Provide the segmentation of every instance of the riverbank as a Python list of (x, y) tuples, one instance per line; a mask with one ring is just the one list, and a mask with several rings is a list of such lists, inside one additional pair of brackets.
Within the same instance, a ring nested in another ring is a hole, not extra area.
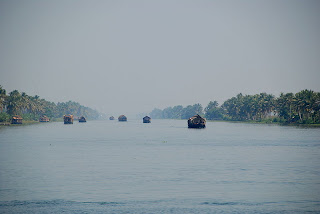
[[(240, 121), (222, 120), (207, 120), (207, 122), (223, 122), (236, 123), (255, 124), (266, 124), (270, 125), (287, 126), (303, 127), (308, 128), (320, 128), (320, 124), (307, 124), (289, 123), (272, 122), (268, 121)], [(33, 124), (42, 123), (38, 121), (23, 121), (23, 123), (21, 124), (12, 124), (9, 122), (0, 122), (0, 127), (3, 126), (14, 126), (29, 125)], [(63, 119), (61, 118), (54, 118), (49, 121), (51, 122), (63, 122)], [(183, 120), (181, 119), (172, 119), (175, 120)]]
[[(28, 125), (33, 124), (40, 123), (39, 121), (31, 120), (24, 120), (23, 119), (22, 124), (11, 124), (11, 122), (0, 122), (0, 126), (15, 126)], [(63, 118), (51, 118), (49, 122), (63, 122)]]
[(0, 122), (0, 126), (15, 126), (28, 125), (32, 124), (41, 123), (38, 121), (23, 121), (22, 124), (12, 124), (9, 122)]
[(206, 120), (209, 122), (224, 122), (237, 123), (254, 124), (265, 124), (272, 125), (287, 126), (304, 127), (308, 127), (312, 128), (312, 127), (316, 128), (320, 128), (320, 124), (308, 124), (290, 123), (273, 122), (271, 121), (240, 121), (222, 120)]

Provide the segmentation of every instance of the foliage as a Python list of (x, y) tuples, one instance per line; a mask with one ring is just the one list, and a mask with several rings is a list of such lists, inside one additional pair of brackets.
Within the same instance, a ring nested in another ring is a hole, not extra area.
[(303, 90), (295, 94), (291, 93), (283, 94), (282, 92), (280, 96), (277, 100), (276, 104), (276, 108), (280, 118), (287, 123), (299, 123), (301, 124), (320, 123), (320, 92), (314, 92), (311, 90)]
[(205, 109), (205, 117), (209, 120), (221, 120), (225, 119), (225, 110), (223, 108), (219, 107), (219, 105), (217, 101), (210, 101), (208, 105)]
[(197, 114), (203, 115), (202, 105), (198, 103), (199, 104), (189, 105), (185, 107), (184, 107), (181, 105), (176, 106), (172, 107), (168, 107), (162, 110), (155, 108), (150, 114), (151, 117), (155, 119), (187, 119)]
[(193, 116), (197, 114), (202, 115), (203, 115), (203, 110), (202, 105), (198, 103), (199, 104), (195, 104), (191, 106), (191, 105), (186, 106), (188, 107), (183, 108), (181, 116), (181, 119), (188, 119)]
[(6, 99), (7, 97), (6, 92), (5, 88), (4, 90), (0, 84), (0, 112), (2, 112), (5, 106)]
[(273, 95), (262, 93), (254, 95), (245, 95), (245, 96), (240, 93), (235, 97), (229, 99), (223, 103), (222, 107), (226, 112), (227, 115), (231, 117), (232, 120), (237, 120), (244, 121), (249, 120), (260, 121), (270, 116), (272, 111), (273, 111), (274, 107), (275, 100)]
[[(284, 94), (282, 92), (278, 98), (271, 94), (263, 93), (252, 95), (244, 95), (240, 92), (238, 95), (227, 100), (220, 106), (217, 101), (210, 101), (208, 105), (205, 107), (204, 112), (205, 117), (209, 120), (223, 120), (244, 121), (248, 121), (270, 123), (281, 123), (316, 124), (320, 124), (320, 93), (309, 90), (303, 90), (295, 94), (291, 93)], [(201, 104), (196, 104), (183, 107), (182, 106), (168, 107), (162, 110), (158, 109), (154, 109), (150, 114), (152, 118), (159, 119), (187, 119), (197, 114), (203, 115), (203, 110)]]
[(9, 122), (10, 120), (10, 115), (4, 112), (0, 112), (0, 122)]
[(162, 114), (162, 110), (161, 110), (157, 108), (155, 108), (150, 114), (151, 118), (158, 119), (163, 119)]
[(26, 120), (39, 120), (39, 117), (45, 115), (51, 119), (64, 117), (62, 116), (66, 114), (71, 114), (77, 117), (83, 116), (89, 119), (98, 119), (100, 115), (99, 112), (88, 107), (83, 106), (76, 102), (71, 101), (59, 103), (50, 102), (44, 99), (40, 99), (40, 97), (36, 95), (34, 96), (30, 96), (23, 92), (21, 93), (17, 90), (15, 90), (6, 95), (6, 91), (0, 85), (0, 112), (2, 113), (0, 116), (0, 121), (5, 119), (8, 120), (7, 118), (9, 115), (9, 118), (14, 115), (20, 115)]

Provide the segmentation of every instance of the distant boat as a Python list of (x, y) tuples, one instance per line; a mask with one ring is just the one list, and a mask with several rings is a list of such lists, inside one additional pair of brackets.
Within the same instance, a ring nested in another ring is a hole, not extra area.
[(151, 123), (151, 117), (147, 116), (146, 115), (143, 119), (143, 123)]
[(127, 117), (125, 115), (121, 115), (118, 117), (118, 121), (127, 121)]
[(206, 119), (201, 117), (201, 116), (197, 114), (197, 115), (194, 116), (188, 119), (188, 128), (205, 128), (206, 126)]
[(39, 118), (39, 122), (49, 122), (49, 118), (47, 116), (43, 116)]
[(112, 120), (116, 119), (112, 116), (108, 118), (110, 119), (108, 120)]
[(81, 116), (79, 119), (79, 122), (87, 122), (85, 118), (86, 117)]
[(22, 124), (22, 122), (23, 118), (21, 116), (17, 115), (16, 115), (12, 117), (11, 124)]
[(73, 115), (64, 115), (64, 124), (73, 124)]

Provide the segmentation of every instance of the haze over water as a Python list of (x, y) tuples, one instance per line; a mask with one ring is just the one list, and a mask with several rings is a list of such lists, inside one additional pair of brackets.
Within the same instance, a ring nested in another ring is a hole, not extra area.
[(109, 115), (119, 115), (124, 114), (131, 117), (141, 113), (151, 112), (155, 108), (165, 108), (170, 106), (200, 103), (204, 108), (210, 101), (217, 100), (220, 104), (239, 93), (248, 94), (256, 94), (264, 92), (278, 96), (282, 93), (296, 93), (305, 89), (320, 91), (320, 58), (320, 2), (316, 0), (284, 0), (280, 1), (228, 0), (175, 0), (148, 1), (140, 0), (131, 1), (87, 0), (23, 1), (19, 0), (11, 1), (1, 0), (0, 5), (0, 84), (9, 92), (16, 89), (55, 102), (75, 101)]
[(0, 0), (0, 84), (8, 93), (16, 89), (31, 96), (37, 95), (49, 101), (64, 102), (71, 100), (95, 109), (109, 116), (125, 114), (130, 119), (125, 124), (114, 121), (89, 121), (83, 124), (66, 125), (57, 122), (24, 126), (0, 127), (0, 213), (222, 213), (320, 213), (320, 129), (218, 122), (207, 122), (207, 129), (199, 130), (187, 129), (186, 120), (152, 120), (152, 124), (142, 124), (142, 120), (131, 120), (137, 114), (150, 112), (155, 108), (201, 103), (203, 108), (211, 101), (217, 100), (220, 104), (239, 93), (248, 94), (268, 93), (278, 96), (282, 92), (296, 93), (304, 89), (320, 91), (320, 21), (320, 1), (285, 0), (279, 1), (225, 0), (127, 1), (94, 0), (14, 1)]
[(199, 130), (189, 129), (185, 120), (153, 120), (151, 124), (143, 124), (141, 120), (131, 120), (127, 122), (109, 121), (90, 121), (81, 124), (76, 121), (72, 126), (57, 122), (24, 126), (0, 127), (0, 213), (171, 213), (320, 213), (320, 133), (318, 129), (280, 126), (217, 122), (208, 122), (206, 129)]

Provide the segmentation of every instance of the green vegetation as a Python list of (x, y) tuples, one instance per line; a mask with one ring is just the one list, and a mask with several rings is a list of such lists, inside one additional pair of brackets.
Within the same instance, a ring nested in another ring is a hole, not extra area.
[(202, 105), (200, 104), (195, 104), (193, 105), (189, 105), (184, 108), (183, 106), (179, 105), (180, 106), (169, 107), (162, 110), (158, 109), (154, 109), (150, 114), (151, 118), (158, 119), (187, 119), (197, 114), (202, 114), (203, 110)]
[(152, 118), (167, 119), (186, 119), (196, 114), (204, 116), (209, 120), (247, 121), (248, 122), (274, 123), (287, 124), (320, 124), (320, 93), (309, 90), (303, 90), (295, 94), (291, 93), (284, 94), (282, 92), (277, 99), (274, 95), (263, 93), (252, 95), (244, 95), (240, 94), (227, 100), (220, 106), (217, 101), (211, 101), (203, 111), (201, 104), (190, 105), (186, 107), (180, 106), (169, 107), (162, 110), (158, 109), (154, 109), (150, 114)]
[(53, 121), (56, 121), (63, 117), (63, 115), (67, 114), (71, 114), (77, 116), (83, 116), (89, 119), (98, 119), (100, 115), (97, 111), (87, 107), (83, 106), (76, 102), (71, 101), (59, 103), (50, 102), (40, 98), (39, 96), (30, 96), (23, 92), (21, 93), (17, 90), (10, 92), (8, 96), (5, 92), (7, 91), (0, 86), (0, 122), (9, 122), (13, 115), (21, 115), (24, 121), (38, 121), (40, 116), (46, 115), (48, 117)]

